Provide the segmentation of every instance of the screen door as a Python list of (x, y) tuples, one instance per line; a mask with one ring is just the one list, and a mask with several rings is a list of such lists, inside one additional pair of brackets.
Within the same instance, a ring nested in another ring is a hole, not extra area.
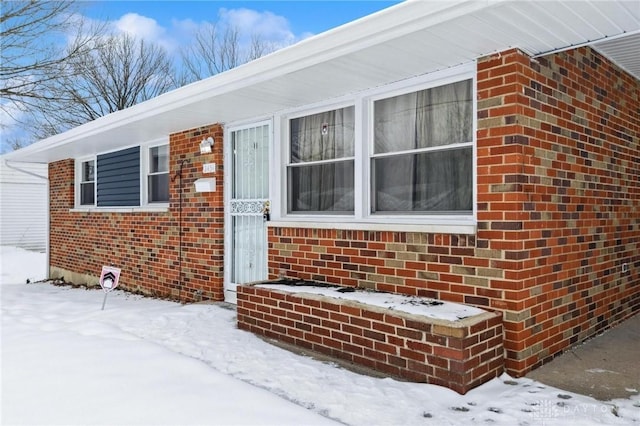
[(270, 124), (266, 123), (260, 125), (230, 130), (230, 155), (227, 162), (230, 169), (230, 194), (228, 202), (226, 222), (228, 226), (226, 233), (226, 261), (225, 299), (231, 302), (235, 302), (236, 285), (250, 282), (268, 279), (267, 262), (267, 241), (266, 222), (264, 217), (265, 207), (269, 206), (269, 148), (271, 136)]

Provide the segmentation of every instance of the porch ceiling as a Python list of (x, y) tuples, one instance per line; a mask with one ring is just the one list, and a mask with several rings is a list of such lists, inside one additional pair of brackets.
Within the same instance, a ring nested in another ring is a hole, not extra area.
[(280, 111), (318, 102), (461, 64), (492, 53), (516, 47), (532, 55), (538, 55), (589, 43), (636, 77), (640, 79), (640, 4), (637, 0), (591, 1), (519, 1), (485, 0), (481, 1), (406, 2), (319, 35), (232, 70), (186, 86), (122, 111), (114, 113), (3, 156), (8, 159), (35, 162), (49, 162), (72, 157), (94, 154), (164, 137), (179, 131), (215, 123), (225, 123), (267, 116)]

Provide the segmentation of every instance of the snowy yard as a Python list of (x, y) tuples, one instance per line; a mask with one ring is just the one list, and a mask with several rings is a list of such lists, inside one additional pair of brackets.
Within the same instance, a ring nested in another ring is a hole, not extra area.
[(332, 364), (288, 352), (236, 328), (235, 311), (216, 305), (186, 305), (144, 298), (116, 290), (109, 294), (105, 310), (101, 310), (103, 291), (56, 286), (46, 283), (25, 283), (44, 278), (45, 255), (1, 246), (0, 293), (2, 312), (2, 352), (1, 425), (230, 425), (234, 424), (275, 425), (347, 424), (352, 425), (438, 425), (481, 424), (504, 425), (606, 425), (640, 424), (640, 397), (603, 403), (588, 397), (567, 392), (527, 379), (513, 379), (506, 374), (462, 396), (446, 388), (359, 375)]

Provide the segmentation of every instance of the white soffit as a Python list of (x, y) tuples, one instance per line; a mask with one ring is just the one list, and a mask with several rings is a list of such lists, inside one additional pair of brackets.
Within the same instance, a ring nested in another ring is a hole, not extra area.
[(469, 62), (486, 55), (512, 48), (518, 48), (533, 56), (590, 44), (636, 77), (640, 78), (638, 53), (640, 49), (640, 1), (611, 0), (599, 1), (521, 1), (483, 0), (479, 1), (409, 1), (319, 35), (232, 70), (189, 85), (42, 141), (6, 156), (15, 160), (47, 162), (76, 156), (89, 155), (164, 137), (173, 133), (210, 124), (264, 117), (280, 111), (311, 104)]
[(611, 59), (619, 66), (640, 80), (640, 32), (631, 35), (597, 43), (593, 47), (605, 56)]

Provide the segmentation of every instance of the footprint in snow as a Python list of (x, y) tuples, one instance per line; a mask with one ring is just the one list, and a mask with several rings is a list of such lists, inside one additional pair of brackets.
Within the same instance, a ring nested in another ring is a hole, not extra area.
[(565, 400), (573, 398), (572, 397), (572, 396), (565, 394), (558, 394), (557, 397), (561, 399), (565, 399)]
[(470, 410), (469, 408), (465, 407), (451, 407), (449, 408), (453, 411), (462, 412), (469, 412)]
[(494, 413), (501, 414), (502, 412), (503, 411), (499, 408), (495, 407), (490, 407), (488, 410)]

